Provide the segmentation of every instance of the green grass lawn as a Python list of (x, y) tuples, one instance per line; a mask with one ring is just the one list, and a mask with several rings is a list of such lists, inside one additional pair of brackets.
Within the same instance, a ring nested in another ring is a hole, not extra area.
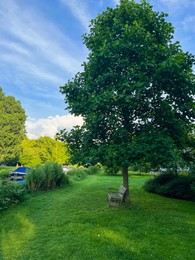
[(146, 176), (130, 176), (130, 187), (132, 204), (130, 208), (108, 208), (107, 197), (107, 193), (118, 188), (122, 181), (122, 177), (106, 176), (99, 176), (93, 175), (82, 181), (73, 183), (69, 186), (55, 191), (39, 193), (30, 197), (20, 204), (0, 213), (0, 259), (29, 259), (49, 259), (53, 260), (58, 259), (102, 259), (121, 259), (173, 259), (192, 260), (195, 256), (195, 249), (194, 245), (195, 237), (195, 204), (192, 202), (172, 199), (161, 197), (157, 195), (144, 192), (142, 188), (143, 183), (150, 177)]

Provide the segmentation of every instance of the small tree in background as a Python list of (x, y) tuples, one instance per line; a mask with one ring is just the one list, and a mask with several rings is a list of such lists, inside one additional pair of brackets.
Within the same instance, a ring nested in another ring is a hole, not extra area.
[(61, 87), (61, 93), (65, 95), (65, 100), (68, 104), (69, 111), (76, 116), (82, 115), (84, 119), (82, 144), (79, 148), (87, 157), (105, 164), (111, 164), (120, 166), (123, 174), (123, 185), (127, 188), (126, 201), (129, 201), (128, 168), (133, 162), (144, 160), (155, 166), (159, 165), (174, 164), (178, 160), (179, 152), (185, 145), (194, 119), (193, 96), (195, 92), (194, 77), (192, 67), (195, 60), (193, 55), (183, 52), (179, 42), (172, 42), (174, 30), (173, 26), (165, 20), (166, 14), (153, 11), (152, 7), (144, 0), (139, 4), (132, 0), (121, 0), (119, 5), (115, 9), (109, 8), (90, 22), (90, 33), (83, 36), (84, 42), (89, 50), (88, 61), (83, 63), (83, 72), (77, 73), (74, 78)]
[(27, 139), (22, 141), (21, 145), (20, 160), (22, 164), (29, 166), (34, 166), (42, 163), (51, 162), (55, 162), (61, 164), (65, 164), (69, 162), (70, 156), (68, 150), (68, 148), (66, 144), (61, 142), (45, 136), (46, 137), (41, 137), (36, 140), (29, 140)]

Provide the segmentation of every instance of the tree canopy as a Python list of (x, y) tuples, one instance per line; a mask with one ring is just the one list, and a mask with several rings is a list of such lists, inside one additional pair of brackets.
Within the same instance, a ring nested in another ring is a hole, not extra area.
[(109, 8), (92, 20), (89, 26), (90, 32), (83, 36), (84, 43), (89, 50), (87, 61), (83, 63), (83, 71), (78, 73), (61, 88), (61, 93), (65, 95), (65, 101), (70, 112), (76, 116), (82, 115), (84, 119), (83, 144), (80, 148), (87, 152), (91, 157), (105, 164), (111, 164), (121, 166), (123, 173), (123, 185), (128, 189), (128, 167), (135, 161), (143, 161), (150, 162), (153, 167), (168, 164), (173, 164), (178, 158), (180, 149), (184, 148), (195, 116), (194, 112), (193, 101), (195, 90), (194, 77), (192, 67), (195, 61), (195, 57), (190, 53), (182, 51), (179, 41), (173, 42), (174, 28), (166, 19), (166, 14), (157, 12), (144, 0), (138, 3), (132, 0), (121, 0), (119, 5), (114, 8)]
[(7, 162), (15, 159), (18, 156), (19, 149), (19, 145), (21, 142), (25, 137), (25, 124), (26, 118), (25, 111), (22, 107), (20, 102), (16, 100), (13, 96), (6, 96), (3, 92), (2, 88), (0, 88), (0, 115), (1, 113), (0, 122), (0, 162)]
[(36, 140), (32, 139), (32, 140), (27, 139), (23, 140), (20, 146), (21, 149), (19, 158), (20, 162), (24, 165), (30, 166), (34, 166), (42, 163), (51, 162), (55, 162), (61, 164), (65, 164), (69, 162), (70, 156), (69, 154), (67, 145), (65, 143), (58, 141), (46, 136), (42, 137), (40, 137)]

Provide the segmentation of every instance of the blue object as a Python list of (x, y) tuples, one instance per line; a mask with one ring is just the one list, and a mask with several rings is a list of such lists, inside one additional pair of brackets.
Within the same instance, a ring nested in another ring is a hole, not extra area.
[(24, 180), (20, 181), (17, 181), (18, 184), (25, 184), (27, 182)]
[(18, 167), (17, 169), (12, 172), (13, 173), (26, 173), (28, 169), (29, 170), (31, 169), (28, 167)]
[(17, 183), (21, 184), (25, 184), (26, 181), (25, 181), (24, 177), (27, 172), (28, 171), (32, 168), (26, 167), (18, 167), (18, 168), (10, 173), (10, 181), (17, 181)]

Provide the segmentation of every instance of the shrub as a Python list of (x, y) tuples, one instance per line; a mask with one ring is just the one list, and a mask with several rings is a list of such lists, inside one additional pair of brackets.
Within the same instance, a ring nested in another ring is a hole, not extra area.
[(162, 187), (171, 181), (174, 177), (174, 176), (175, 175), (166, 173), (164, 174), (158, 175), (158, 176), (153, 178), (153, 179), (148, 180), (144, 185), (144, 189), (147, 191), (160, 194), (160, 191)]
[(100, 166), (96, 165), (92, 166), (91, 166), (87, 168), (87, 172), (89, 175), (96, 174), (100, 173), (101, 170)]
[(10, 176), (10, 174), (6, 172), (1, 172), (0, 177), (2, 180), (5, 180), (9, 178)]
[(148, 181), (144, 184), (144, 189), (147, 191), (159, 194), (164, 196), (181, 199), (190, 200), (195, 200), (195, 175), (191, 174), (186, 176), (185, 175), (167, 174), (162, 174)]
[(25, 177), (27, 185), (29, 190), (35, 191), (42, 190), (47, 190), (62, 186), (68, 183), (68, 178), (64, 173), (61, 165), (58, 164), (53, 162), (49, 162), (43, 165), (39, 165), (33, 168), (30, 173), (26, 174), (26, 177)]
[(0, 210), (3, 209), (8, 208), (10, 205), (19, 203), (21, 201), (24, 199), (27, 192), (26, 187), (25, 185), (21, 185), (15, 182), (2, 186), (0, 186)]
[(9, 178), (10, 174), (10, 173), (14, 168), (15, 167), (1, 166), (0, 167), (0, 179), (5, 180)]
[(195, 191), (193, 191), (193, 184), (195, 181), (195, 176), (190, 175), (188, 176), (179, 176), (168, 183), (165, 186), (163, 190), (163, 195), (166, 196), (174, 198), (178, 198), (187, 200), (191, 200), (195, 199)]
[(192, 163), (190, 166), (190, 173), (195, 174), (195, 163)]
[(73, 180), (78, 181), (82, 180), (86, 178), (87, 178), (88, 172), (87, 168), (76, 168), (68, 172), (68, 175), (72, 177)]

